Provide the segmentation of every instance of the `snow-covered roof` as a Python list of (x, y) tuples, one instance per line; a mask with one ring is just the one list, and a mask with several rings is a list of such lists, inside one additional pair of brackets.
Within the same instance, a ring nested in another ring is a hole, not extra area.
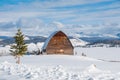
[[(60, 31), (56, 31), (52, 33), (47, 39), (44, 44), (42, 48), (43, 49), (41, 50), (46, 49), (47, 46), (52, 37), (57, 33), (60, 32)], [(61, 32), (62, 32), (63, 31), (61, 31)]]

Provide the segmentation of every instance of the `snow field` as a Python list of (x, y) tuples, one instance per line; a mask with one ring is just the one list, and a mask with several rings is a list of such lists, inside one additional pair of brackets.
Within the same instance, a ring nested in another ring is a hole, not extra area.
[(116, 63), (117, 65), (113, 65), (114, 63), (101, 61), (93, 58), (85, 57), (81, 56), (77, 56), (59, 55), (43, 55), (39, 56), (25, 56), (21, 58), (22, 60), (22, 64), (18, 65), (19, 64), (15, 64), (15, 60), (14, 60), (13, 56), (4, 56), (0, 58), (0, 80), (120, 80), (120, 72), (118, 68), (116, 73), (115, 71), (113, 74), (112, 70), (105, 69), (105, 67), (112, 65), (114, 66), (113, 70), (119, 63)]
[[(0, 80), (120, 80), (120, 53), (119, 55), (120, 49), (118, 48), (105, 48), (107, 47), (84, 48), (77, 47), (73, 50), (78, 54), (74, 55), (44, 55), (30, 56), (32, 55), (26, 56), (28, 55), (21, 57), (21, 60), (22, 64), (18, 65), (19, 64), (15, 64), (15, 60), (13, 56), (0, 56)], [(6, 48), (0, 48), (0, 50), (3, 54), (5, 52), (2, 50), (6, 50), (5, 55), (9, 54), (8, 53), (9, 46), (4, 47)], [(35, 50), (31, 47), (35, 44), (30, 44), (29, 47), (30, 50)], [(83, 53), (87, 55), (86, 57), (80, 55)], [(39, 47), (41, 47), (40, 43), (36, 45)], [(114, 62), (111, 62), (112, 61)]]
[[(70, 72), (67, 70), (68, 69), (60, 65), (54, 66), (38, 66), (40, 67), (36, 66), (38, 67), (35, 66), (22, 64), (21, 65), (5, 62), (4, 62), (0, 64), (0, 71), (2, 71), (6, 73), (8, 74), (6, 75), (17, 77), (20, 79), (18, 80), (120, 80), (120, 73), (113, 74), (109, 71), (103, 71), (95, 67), (95, 65), (93, 64), (88, 67), (84, 70), (79, 72), (79, 73), (74, 72)], [(0, 76), (0, 80), (2, 80), (1, 78)]]
[(74, 47), (74, 52), (78, 53), (77, 54), (77, 55), (81, 55), (83, 53), (90, 57), (91, 57), (99, 59), (111, 60), (116, 61), (120, 61), (120, 48), (112, 47), (113, 48), (99, 47), (85, 48), (76, 47), (75, 49)]

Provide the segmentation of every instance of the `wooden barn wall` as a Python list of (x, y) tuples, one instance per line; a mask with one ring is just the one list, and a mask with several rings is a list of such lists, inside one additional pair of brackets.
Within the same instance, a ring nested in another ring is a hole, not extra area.
[(46, 49), (47, 54), (63, 54), (72, 55), (73, 53), (73, 48), (70, 42), (65, 35), (61, 33), (56, 33), (58, 34), (54, 35), (48, 44), (47, 48)]

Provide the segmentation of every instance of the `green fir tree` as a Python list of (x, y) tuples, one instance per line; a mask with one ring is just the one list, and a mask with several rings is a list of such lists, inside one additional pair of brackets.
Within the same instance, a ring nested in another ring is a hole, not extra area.
[(15, 43), (16, 44), (12, 45), (11, 46), (10, 52), (11, 52), (13, 56), (15, 56), (16, 61), (17, 59), (16, 63), (20, 64), (21, 61), (20, 58), (22, 56), (26, 53), (27, 49), (27, 46), (24, 41), (24, 36), (21, 31), (19, 28), (18, 30), (15, 36), (14, 35)]

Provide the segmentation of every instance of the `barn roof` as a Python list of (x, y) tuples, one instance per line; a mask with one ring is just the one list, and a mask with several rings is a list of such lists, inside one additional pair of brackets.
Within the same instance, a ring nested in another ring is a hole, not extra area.
[(60, 31), (56, 31), (52, 33), (47, 39), (44, 44), (42, 48), (42, 51), (44, 48), (45, 50), (49, 42), (54, 35)]
[[(52, 33), (45, 42), (42, 48), (42, 50), (46, 49), (46, 48), (48, 44), (51, 39), (56, 33), (60, 32), (64, 33), (61, 31), (56, 31)], [(66, 35), (66, 34), (65, 33), (65, 35)], [(73, 47), (73, 46), (72, 45), (72, 47)]]

